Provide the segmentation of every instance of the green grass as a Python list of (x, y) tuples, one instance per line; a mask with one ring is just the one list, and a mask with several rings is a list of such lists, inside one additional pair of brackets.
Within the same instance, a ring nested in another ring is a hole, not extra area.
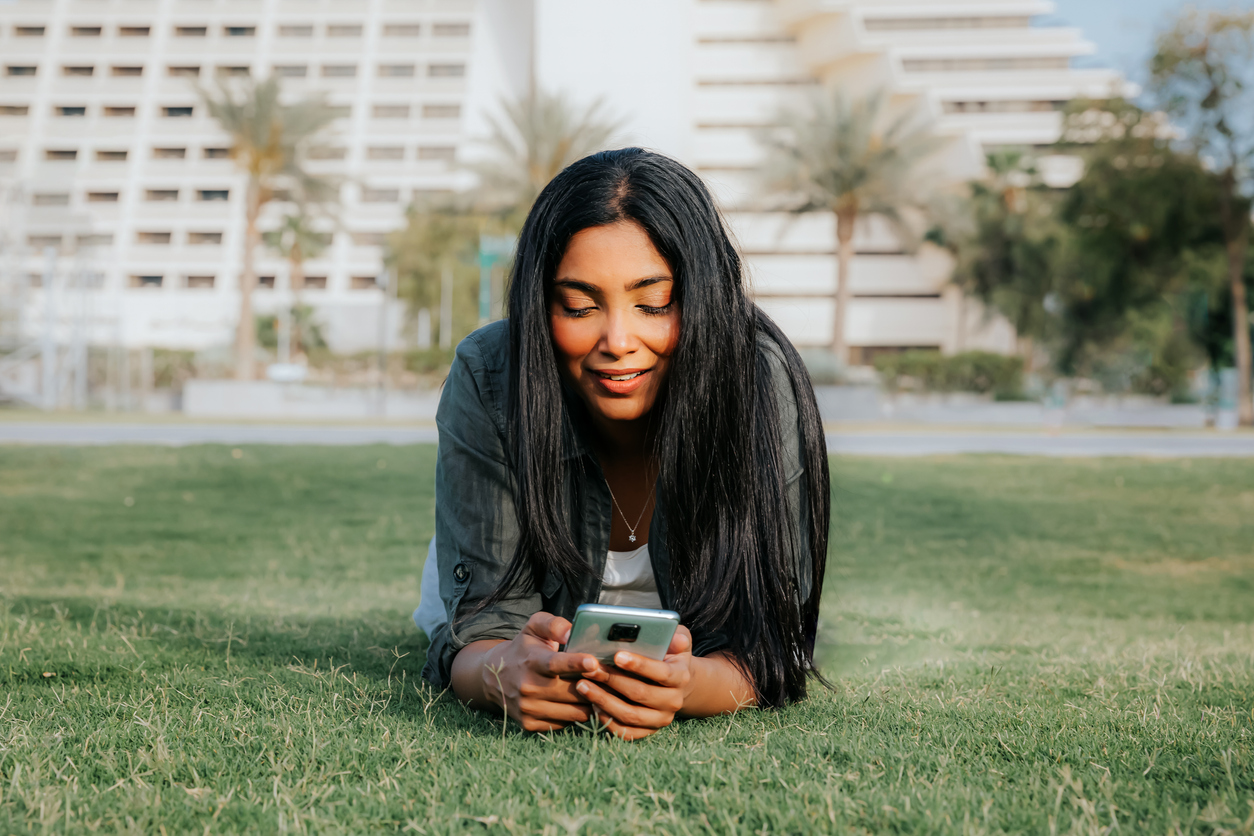
[(635, 745), (583, 732), (528, 737), (419, 683), (423, 644), (409, 622), (432, 524), (434, 448), (242, 448), (201, 448), (0, 449), (0, 833), (104, 832), (732, 833), (1252, 833), (1254, 812), (1254, 472), (1248, 462), (1061, 461), (979, 457), (923, 460), (836, 459), (834, 548), (828, 574), (820, 654), (835, 687), (785, 710), (682, 723)]

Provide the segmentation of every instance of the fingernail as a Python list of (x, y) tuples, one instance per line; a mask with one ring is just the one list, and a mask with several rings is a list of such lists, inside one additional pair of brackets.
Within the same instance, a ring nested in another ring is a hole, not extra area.
[(620, 666), (626, 666), (630, 660), (630, 655), (624, 652), (620, 652), (615, 655), (615, 663)]
[(581, 693), (586, 693), (588, 690), (588, 686), (585, 681), (581, 681), (576, 685), (576, 689)]
[(597, 665), (596, 660), (589, 657), (584, 660), (584, 668), (588, 671), (592, 671), (596, 669)]

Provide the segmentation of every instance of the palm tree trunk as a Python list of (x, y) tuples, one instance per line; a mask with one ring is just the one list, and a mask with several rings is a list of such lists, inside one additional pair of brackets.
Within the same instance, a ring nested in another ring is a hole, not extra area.
[(1238, 422), (1242, 426), (1254, 426), (1254, 399), (1251, 392), (1252, 362), (1247, 292), (1244, 281), (1244, 268), (1249, 235), (1244, 233), (1227, 244), (1228, 269), (1233, 308), (1234, 348), (1238, 382), (1237, 391)]
[(848, 317), (849, 302), (851, 297), (850, 278), (851, 261), (854, 254), (853, 237), (858, 211), (857, 203), (849, 200), (836, 209), (836, 229), (838, 244), (838, 270), (832, 342), (831, 346), (833, 354), (841, 365), (849, 365), (849, 350), (846, 333)]
[(1229, 283), (1233, 307), (1234, 351), (1237, 370), (1237, 399), (1238, 423), (1242, 426), (1254, 426), (1254, 399), (1251, 392), (1252, 363), (1247, 294), (1244, 282), (1244, 271), (1249, 241), (1249, 204), (1238, 196), (1236, 172), (1230, 168), (1220, 176), (1220, 212), (1224, 229)]
[(294, 244), (289, 261), (289, 282), (292, 295), (292, 311), (291, 316), (292, 326), (289, 330), (289, 357), (296, 357), (300, 351), (300, 331), (299, 312), (301, 305), (301, 294), (304, 282), (303, 259), (300, 251)]
[(252, 301), (252, 296), (256, 283), (254, 257), (259, 240), (258, 221), (261, 208), (259, 190), (255, 184), (250, 183), (247, 196), (246, 225), (242, 271), (240, 278), (240, 306), (235, 343), (235, 376), (237, 380), (252, 380), (254, 376), (256, 333)]

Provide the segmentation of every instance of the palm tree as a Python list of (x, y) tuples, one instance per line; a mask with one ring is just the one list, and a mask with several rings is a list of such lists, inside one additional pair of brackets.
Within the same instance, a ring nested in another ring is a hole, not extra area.
[[(265, 244), (288, 261), (289, 269), (289, 282), (292, 293), (292, 305), (294, 322), (298, 322), (301, 315), (301, 293), (304, 281), (303, 264), (305, 260), (319, 257), (329, 245), (329, 235), (314, 228), (315, 218), (302, 206), (295, 212), (286, 214), (276, 229), (262, 233)], [(300, 343), (300, 328), (294, 327), (289, 330), (289, 356), (295, 356)]]
[(252, 294), (256, 284), (255, 253), (260, 237), (258, 222), (263, 207), (274, 198), (276, 190), (285, 189), (307, 196), (326, 196), (333, 186), (303, 170), (300, 157), (305, 145), (335, 119), (334, 112), (319, 99), (309, 99), (290, 104), (282, 103), (278, 80), (272, 77), (260, 82), (249, 79), (236, 86), (220, 86), (216, 92), (199, 91), (208, 111), (231, 137), (231, 157), (247, 177), (245, 200), (246, 230), (240, 288), (240, 310), (235, 341), (236, 379), (252, 380), (256, 337), (253, 322)]
[(886, 123), (883, 112), (887, 97), (882, 91), (861, 99), (847, 99), (839, 90), (816, 94), (804, 110), (782, 112), (777, 121), (781, 128), (761, 136), (768, 149), (766, 171), (768, 188), (775, 194), (783, 193), (793, 212), (831, 211), (835, 218), (838, 247), (838, 272), (831, 348), (840, 363), (848, 362), (846, 326), (850, 295), (849, 270), (854, 251), (853, 238), (858, 218), (877, 214), (892, 223), (908, 245), (914, 237), (902, 211), (918, 204), (915, 178), (918, 164), (938, 146), (935, 138), (917, 125), (910, 112)]
[(581, 158), (604, 148), (622, 123), (609, 115), (600, 99), (585, 108), (580, 108), (563, 95), (537, 90), (525, 97), (500, 103), (506, 120), (489, 116), (490, 135), (479, 143), (487, 152), (484, 158), (469, 165), (480, 177), (480, 199), (489, 207), (518, 221), (524, 216), (542, 189), (565, 167)]

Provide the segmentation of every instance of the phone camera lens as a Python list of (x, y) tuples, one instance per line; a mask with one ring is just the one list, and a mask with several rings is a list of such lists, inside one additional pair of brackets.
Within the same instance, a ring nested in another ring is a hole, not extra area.
[(611, 626), (608, 632), (607, 639), (612, 642), (635, 642), (639, 636), (640, 628), (639, 624), (617, 623)]

